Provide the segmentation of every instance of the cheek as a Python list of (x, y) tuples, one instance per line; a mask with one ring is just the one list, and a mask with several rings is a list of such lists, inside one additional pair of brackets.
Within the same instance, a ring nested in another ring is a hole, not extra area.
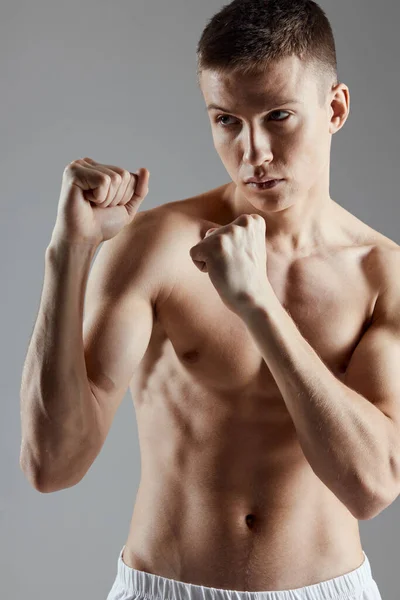
[(214, 145), (215, 149), (219, 156), (223, 164), (228, 171), (231, 176), (233, 174), (229, 171), (235, 169), (240, 161), (240, 145), (236, 143), (231, 139), (226, 136), (217, 136), (214, 141)]
[(305, 174), (311, 171), (315, 172), (315, 166), (325, 161), (325, 143), (319, 132), (312, 127), (305, 127), (292, 137), (288, 152), (289, 162), (295, 170)]
[(235, 144), (232, 139), (232, 135), (229, 139), (228, 135), (218, 134), (213, 136), (214, 142), (214, 146), (218, 152), (224, 155), (228, 156), (228, 153), (235, 149)]

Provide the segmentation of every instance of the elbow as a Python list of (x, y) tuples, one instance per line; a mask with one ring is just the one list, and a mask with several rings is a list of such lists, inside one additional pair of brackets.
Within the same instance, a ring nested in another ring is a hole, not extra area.
[(390, 505), (387, 503), (379, 502), (371, 502), (367, 505), (362, 507), (362, 509), (358, 511), (357, 515), (353, 515), (359, 520), (371, 520), (377, 516), (386, 509)]
[(80, 480), (79, 481), (73, 480), (75, 481), (53, 481), (42, 479), (38, 477), (35, 483), (35, 488), (38, 492), (46, 494), (47, 493), (51, 493), (61, 491), (73, 487), (78, 484)]
[(44, 486), (41, 479), (37, 473), (27, 469), (23, 467), (25, 466), (20, 462), (20, 468), (26, 479), (29, 483), (32, 488), (37, 491), (41, 493), (47, 493), (54, 490), (50, 490)]
[(78, 484), (81, 479), (72, 481), (60, 481), (50, 480), (41, 476), (40, 472), (36, 471), (34, 472), (26, 468), (20, 460), (20, 468), (32, 488), (41, 493), (50, 493), (60, 491), (74, 486)]
[(395, 490), (391, 487), (389, 491), (381, 486), (379, 490), (373, 493), (364, 491), (358, 504), (356, 512), (352, 511), (354, 516), (359, 520), (371, 520), (377, 516), (392, 504), (399, 494), (398, 485)]
[(79, 482), (74, 482), (74, 483), (59, 485), (52, 484), (48, 483), (45, 485), (43, 484), (36, 487), (37, 488), (35, 489), (41, 493), (51, 493), (61, 491), (75, 486)]
[(39, 473), (35, 480), (35, 489), (41, 493), (51, 493), (61, 491), (73, 487), (79, 483), (83, 477), (79, 477), (77, 480), (76, 474), (68, 478), (60, 472), (60, 477), (55, 477), (54, 475), (51, 477), (43, 477)]
[(20, 469), (31, 486), (33, 488), (37, 491), (40, 491), (38, 487), (38, 481), (37, 470), (34, 466), (34, 463), (27, 453), (23, 452), (21, 446), (21, 449), (19, 461), (19, 465)]
[(352, 511), (353, 516), (358, 520), (368, 520), (372, 519), (378, 515), (385, 508), (381, 505), (378, 506), (376, 503), (369, 502), (368, 504), (363, 503), (362, 507), (357, 509), (357, 511)]
[(22, 465), (20, 462), (20, 468), (23, 474), (30, 485), (31, 487), (37, 491), (41, 491), (39, 488), (38, 483), (38, 479), (36, 475), (31, 472), (26, 470)]
[(37, 459), (32, 457), (32, 453), (25, 452), (20, 454), (20, 467), (32, 487), (37, 491), (41, 493), (52, 493), (73, 487), (82, 481), (97, 454), (97, 446), (90, 445), (90, 452), (83, 452), (80, 445), (79, 456), (70, 457), (65, 461), (65, 456), (62, 462), (54, 460), (48, 460), (46, 465), (42, 463)]

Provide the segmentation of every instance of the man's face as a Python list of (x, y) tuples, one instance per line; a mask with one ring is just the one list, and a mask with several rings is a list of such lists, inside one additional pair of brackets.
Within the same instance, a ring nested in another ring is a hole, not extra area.
[[(231, 179), (249, 201), (262, 207), (266, 201), (279, 198), (279, 205), (286, 198), (292, 201), (297, 197), (308, 197), (321, 192), (321, 181), (324, 187), (329, 177), (329, 168), (332, 127), (331, 120), (333, 112), (330, 103), (332, 98), (327, 92), (325, 105), (321, 107), (320, 81), (310, 66), (294, 55), (273, 63), (263, 75), (245, 77), (231, 74), (219, 75), (212, 71), (204, 71), (201, 75), (201, 87), (207, 106), (212, 103), (228, 110), (210, 109), (208, 113), (210, 118), (214, 145)], [(244, 183), (245, 179), (254, 176), (284, 179), (277, 187), (266, 191), (259, 191)]]

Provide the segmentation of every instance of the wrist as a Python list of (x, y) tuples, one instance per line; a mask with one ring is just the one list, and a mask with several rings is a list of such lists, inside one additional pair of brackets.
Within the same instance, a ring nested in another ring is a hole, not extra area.
[(46, 248), (45, 255), (46, 259), (59, 264), (61, 260), (63, 264), (65, 260), (81, 263), (82, 261), (86, 264), (88, 261), (91, 263), (100, 244), (93, 244), (82, 242), (71, 241), (58, 236), (56, 237), (52, 237), (50, 242)]
[(82, 251), (95, 252), (99, 246), (100, 246), (101, 242), (93, 242), (85, 240), (73, 239), (64, 236), (60, 234), (53, 230), (52, 236), (50, 241), (46, 249), (50, 251), (58, 251), (63, 250), (67, 251), (71, 249), (81, 249)]

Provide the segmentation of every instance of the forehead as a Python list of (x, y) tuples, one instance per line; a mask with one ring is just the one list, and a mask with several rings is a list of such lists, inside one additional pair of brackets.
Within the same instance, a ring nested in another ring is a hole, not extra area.
[(316, 91), (315, 77), (310, 65), (300, 60), (296, 55), (272, 62), (262, 73), (244, 76), (240, 74), (229, 73), (221, 74), (207, 69), (201, 73), (200, 80), (201, 89), (207, 105), (213, 103), (222, 106), (236, 107), (243, 106), (250, 106), (255, 110), (265, 110), (266, 103), (276, 104), (283, 101), (296, 100), (303, 102), (315, 95)]

